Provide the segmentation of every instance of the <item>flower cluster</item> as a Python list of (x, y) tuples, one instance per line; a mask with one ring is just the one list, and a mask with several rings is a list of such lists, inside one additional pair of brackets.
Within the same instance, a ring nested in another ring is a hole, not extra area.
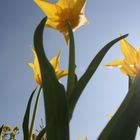
[(13, 129), (10, 125), (5, 125), (7, 124), (3, 125), (2, 130), (1, 137), (0, 135), (0, 140), (1, 140), (2, 137), (2, 140), (9, 140), (7, 139), (11, 140), (15, 140), (16, 135), (19, 134), (19, 126), (15, 126)]

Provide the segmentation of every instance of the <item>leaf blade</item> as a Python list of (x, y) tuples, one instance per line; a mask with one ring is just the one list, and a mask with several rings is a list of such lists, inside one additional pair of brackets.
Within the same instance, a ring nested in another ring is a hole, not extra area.
[(41, 140), (44, 135), (46, 131), (46, 128), (48, 127), (46, 127), (42, 129), (39, 133), (36, 139), (37, 140)]
[(140, 114), (139, 110), (140, 110), (140, 90), (140, 85), (139, 87), (140, 81), (140, 73), (136, 78), (134, 82), (131, 86), (129, 91), (128, 92), (128, 93), (118, 110), (113, 117), (106, 126), (100, 135), (98, 139), (99, 140), (112, 140), (113, 137), (113, 140), (123, 140), (125, 139), (130, 140), (134, 140), (136, 135), (136, 130), (137, 132), (139, 118)]
[(29, 140), (29, 121), (30, 111), (32, 99), (35, 92), (37, 88), (35, 88), (32, 93), (29, 99), (25, 113), (23, 120), (22, 126), (23, 130), (23, 134), (24, 140)]
[(41, 73), (42, 79), (42, 83), (44, 99), (45, 110), (45, 114), (47, 122), (46, 124), (47, 128), (47, 135), (48, 139), (56, 139), (60, 140), (65, 139), (69, 140), (69, 130), (68, 117), (68, 113), (67, 100), (64, 87), (62, 84), (60, 84), (56, 77), (54, 70), (52, 66), (48, 60), (45, 54), (43, 46), (43, 35), (44, 27), (46, 22), (46, 18), (44, 18), (37, 27), (34, 34), (34, 44), (40, 66)]
[(70, 103), (70, 111), (69, 115), (70, 113), (70, 118), (71, 118), (73, 111), (78, 100), (82, 93), (82, 92), (91, 78), (101, 62), (103, 58), (108, 51), (115, 43), (124, 38), (128, 36), (128, 34), (125, 35), (120, 37), (119, 37), (113, 40), (103, 47), (99, 52), (94, 58), (89, 65), (86, 71), (85, 72), (82, 76), (77, 83), (71, 96)]
[(33, 112), (32, 119), (30, 127), (29, 135), (29, 139), (32, 139), (32, 135), (34, 127), (36, 116), (38, 105), (41, 92), (41, 88), (43, 87), (40, 87), (37, 95), (35, 103)]

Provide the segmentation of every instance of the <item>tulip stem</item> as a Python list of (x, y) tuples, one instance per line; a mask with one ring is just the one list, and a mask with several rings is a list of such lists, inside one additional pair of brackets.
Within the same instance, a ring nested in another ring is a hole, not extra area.
[(38, 107), (39, 100), (42, 87), (40, 86), (36, 100), (34, 108), (32, 120), (29, 133), (29, 140), (32, 140), (32, 135), (35, 122), (36, 116), (37, 111)]
[(129, 90), (132, 84), (132, 80), (130, 76), (128, 76), (128, 88)]
[(73, 33), (72, 28), (69, 22), (68, 21), (66, 22), (67, 26), (69, 35), (69, 59), (68, 70), (68, 74), (67, 89), (67, 93), (69, 97), (71, 95), (75, 85), (75, 67), (76, 69), (75, 60), (75, 46), (74, 37)]

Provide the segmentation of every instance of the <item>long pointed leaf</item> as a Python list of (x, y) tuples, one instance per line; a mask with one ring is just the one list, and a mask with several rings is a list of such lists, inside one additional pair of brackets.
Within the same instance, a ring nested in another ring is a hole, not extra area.
[(73, 88), (74, 90), (75, 82), (75, 66), (76, 68), (75, 61), (75, 46), (73, 32), (71, 27), (68, 21), (67, 24), (69, 35), (70, 40), (69, 45), (69, 62), (68, 75), (67, 90), (67, 95), (70, 96), (72, 92)]
[(36, 116), (38, 105), (41, 92), (41, 88), (43, 87), (40, 87), (38, 93), (38, 95), (37, 95), (35, 103), (34, 108), (32, 119), (29, 133), (29, 139), (33, 138), (32, 137), (32, 135), (34, 127)]
[(46, 18), (44, 18), (41, 22), (36, 29), (34, 36), (34, 44), (35, 48), (38, 58), (40, 66), (42, 79), (43, 94), (44, 96), (45, 113), (47, 124), (47, 134), (48, 140), (56, 140), (54, 139), (61, 140), (69, 140), (69, 132), (68, 117), (68, 113), (67, 100), (65, 92), (64, 87), (63, 85), (59, 83), (57, 79), (53, 68), (47, 58), (44, 51), (43, 44), (43, 32), (46, 21)]
[(29, 121), (30, 111), (32, 99), (35, 92), (37, 88), (35, 88), (32, 93), (29, 99), (26, 110), (23, 121), (22, 126), (23, 130), (23, 134), (24, 140), (29, 140)]
[(136, 78), (134, 82), (131, 86), (129, 91), (126, 97), (122, 103), (118, 110), (115, 114), (111, 120), (104, 129), (100, 135), (98, 139), (99, 140), (134, 140), (136, 135), (137, 127), (138, 129), (138, 124), (140, 113), (140, 73)]
[(69, 107), (70, 115), (71, 115), (70, 117), (71, 119), (72, 114), (76, 104), (84, 89), (93, 75), (96, 70), (101, 62), (105, 55), (112, 46), (119, 41), (124, 38), (128, 36), (128, 34), (125, 35), (120, 37), (119, 37), (110, 42), (102, 48), (99, 52), (91, 62), (84, 74), (82, 76), (77, 83), (74, 89), (70, 99), (70, 109)]

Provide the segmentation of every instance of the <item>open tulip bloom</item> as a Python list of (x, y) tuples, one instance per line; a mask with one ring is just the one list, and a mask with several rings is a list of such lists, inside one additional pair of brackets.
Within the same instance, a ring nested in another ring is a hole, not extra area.
[[(31, 69), (32, 67), (32, 69), (34, 73), (34, 78), (37, 84), (41, 85), (42, 84), (42, 80), (41, 75), (40, 68), (37, 55), (34, 48), (33, 47), (32, 51), (34, 55), (34, 63), (32, 63), (28, 62), (27, 64)], [(50, 62), (54, 69), (57, 79), (61, 79), (60, 78), (65, 76), (68, 75), (68, 71), (66, 70), (60, 70), (60, 66), (59, 61), (61, 53), (61, 51), (57, 54), (58, 55), (54, 57)]]
[(120, 47), (122, 52), (124, 56), (124, 59), (122, 60), (116, 60), (106, 65), (106, 66), (119, 67), (119, 68), (123, 74), (125, 74), (129, 76), (130, 76), (133, 80), (140, 71), (140, 48), (136, 49), (128, 42), (124, 39), (123, 38), (120, 42)]
[(86, 2), (86, 0), (57, 0), (59, 1), (55, 3), (51, 3), (46, 0), (34, 0), (35, 2), (41, 9), (46, 15), (48, 18), (47, 23), (46, 21), (46, 26), (49, 27), (50, 27), (59, 31), (64, 35), (66, 42), (68, 42), (69, 38), (67, 27), (66, 21), (67, 22), (69, 22), (73, 30), (74, 31), (79, 28), (79, 27), (88, 23), (88, 22), (85, 16), (84, 15), (85, 8)]

